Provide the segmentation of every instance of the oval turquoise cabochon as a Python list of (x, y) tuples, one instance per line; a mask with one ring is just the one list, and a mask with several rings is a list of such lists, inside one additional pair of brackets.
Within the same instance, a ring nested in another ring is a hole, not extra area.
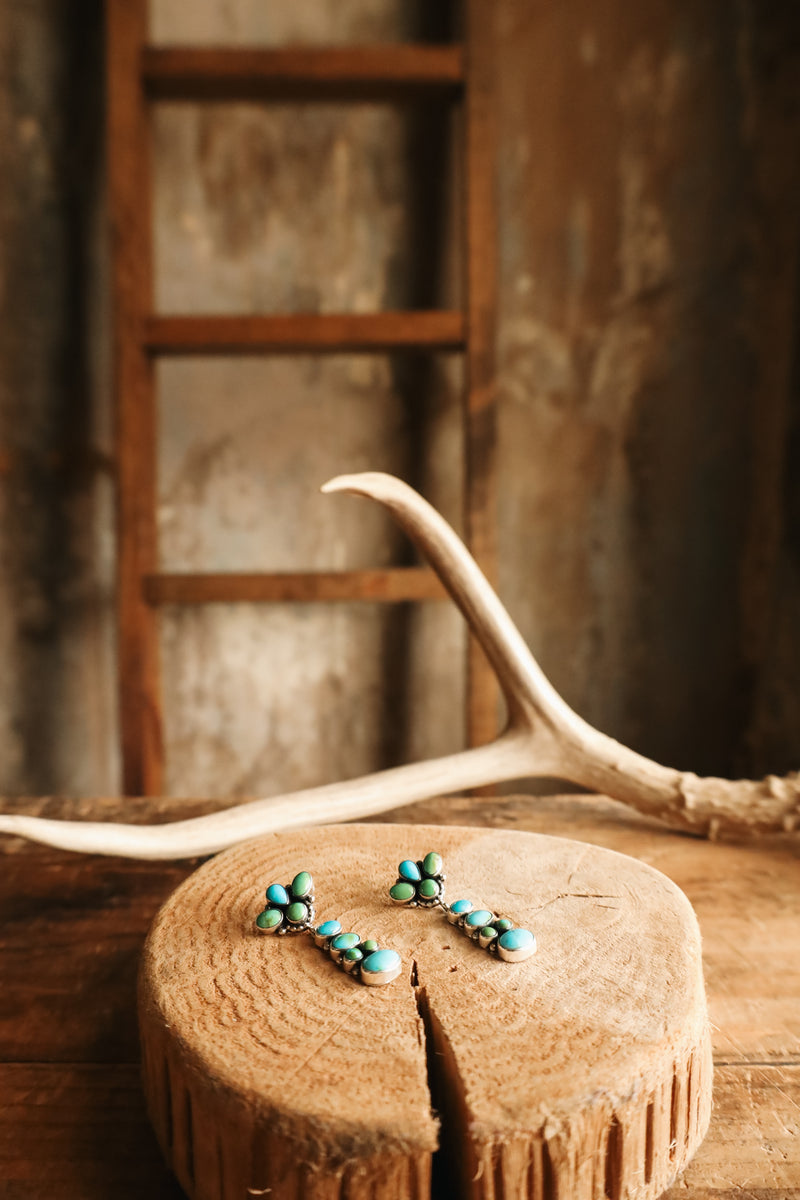
[(362, 965), (362, 972), (375, 973), (382, 973), (393, 969), (400, 965), (401, 960), (399, 954), (395, 951), (391, 949), (383, 949), (373, 953), (366, 958)]

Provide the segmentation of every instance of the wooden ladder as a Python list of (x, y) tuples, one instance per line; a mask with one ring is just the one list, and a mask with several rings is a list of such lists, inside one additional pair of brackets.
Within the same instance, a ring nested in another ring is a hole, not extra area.
[[(157, 794), (163, 790), (164, 753), (158, 642), (158, 606), (179, 603), (361, 600), (418, 602), (444, 594), (431, 570), (416, 567), (335, 572), (219, 574), (170, 574), (159, 571), (157, 538), (155, 360), (165, 355), (457, 351), (465, 357), (463, 410), (465, 455), (464, 526), (467, 543), (488, 577), (495, 577), (495, 236), (492, 102), (491, 6), (480, 0), (464, 0), (464, 38), (457, 44), (405, 44), (330, 48), (240, 49), (153, 47), (148, 44), (147, 0), (107, 0), (108, 143), (112, 229), (118, 493), (118, 649), (123, 785), (126, 794)], [(319, 315), (161, 316), (153, 312), (153, 249), (149, 105), (160, 100), (395, 100), (426, 93), (448, 97), (463, 104), (463, 211), (464, 302), (461, 309)], [(481, 650), (471, 639), (467, 655), (467, 744), (480, 744), (496, 736), (498, 688)]]

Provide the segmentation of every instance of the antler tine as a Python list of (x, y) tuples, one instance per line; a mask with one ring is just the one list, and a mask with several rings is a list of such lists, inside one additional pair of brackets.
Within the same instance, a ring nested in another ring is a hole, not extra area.
[(605, 793), (678, 828), (706, 834), (772, 832), (794, 829), (800, 821), (800, 774), (758, 782), (700, 778), (658, 765), (592, 728), (570, 709), (545, 677), (505, 609), (462, 543), (439, 514), (406, 484), (381, 472), (337, 477), (322, 488), (326, 492), (352, 492), (381, 502), (421, 548), (466, 618), (487, 653), (506, 696), (510, 718), (508, 729), (492, 744), (435, 760), (382, 771), (359, 779), (251, 802), (208, 816), (157, 826), (58, 821), (14, 815), (0, 815), (0, 831), (71, 850), (148, 859), (178, 858), (209, 854), (256, 835), (306, 825), (355, 819), (438, 794), (539, 774), (561, 777)]
[(681, 773), (663, 767), (627, 749), (589, 725), (570, 708), (547, 679), (496, 593), (458, 536), (433, 507), (405, 483), (392, 476), (380, 473), (340, 476), (322, 487), (324, 492), (344, 491), (372, 498), (383, 504), (429, 560), (482, 646), (499, 679), (509, 707), (510, 729), (516, 731), (527, 745), (527, 774), (559, 777), (618, 797), (626, 788), (632, 803), (648, 812), (650, 805), (661, 806), (665, 797), (679, 794)]
[(376, 500), (388, 510), (430, 563), (482, 646), (498, 678), (507, 703), (512, 726), (531, 727), (533, 715), (564, 715), (571, 712), (544, 675), (502, 603), (462, 541), (438, 512), (411, 487), (394, 476), (376, 472), (338, 476), (322, 486), (323, 493), (344, 492)]

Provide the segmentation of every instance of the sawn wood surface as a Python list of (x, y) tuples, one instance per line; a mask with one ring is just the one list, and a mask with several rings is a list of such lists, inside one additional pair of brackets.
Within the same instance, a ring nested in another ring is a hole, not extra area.
[[(154, 923), (143, 954), (139, 1003), (145, 1092), (159, 1143), (192, 1200), (229, 1200), (267, 1190), (274, 1200), (400, 1200), (444, 1193), (465, 1200), (656, 1200), (691, 1158), (707, 1130), (711, 1104), (711, 1049), (697, 921), (685, 896), (665, 876), (634, 858), (571, 839), (492, 829), (374, 824), (331, 825), (268, 835), (234, 847), (201, 867), (169, 899)], [(268, 883), (287, 883), (300, 869), (310, 871), (316, 884), (318, 918), (337, 917), (345, 928), (400, 953), (401, 977), (378, 992), (347, 978), (309, 940), (260, 935), (253, 926)], [(451, 901), (462, 898), (536, 932), (540, 951), (523, 964), (500, 962), (431, 909), (395, 907), (387, 894), (401, 860), (423, 858), (431, 848), (443, 856)], [(431, 1185), (432, 1154), (441, 1149)]]

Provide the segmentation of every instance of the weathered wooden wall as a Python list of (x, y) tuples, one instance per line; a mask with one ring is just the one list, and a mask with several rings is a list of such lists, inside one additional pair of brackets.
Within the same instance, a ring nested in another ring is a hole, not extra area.
[[(800, 518), (793, 458), (800, 416), (794, 367), (800, 185), (800, 10), (788, 1), (652, 0), (635, 7), (608, 0), (497, 0), (500, 240), (500, 536), (502, 593), (545, 668), (572, 704), (606, 731), (675, 765), (725, 773), (798, 767)], [(117, 784), (113, 675), (110, 426), (102, 221), (101, 2), (9, 1), (0, 11), (0, 506), (0, 661), (0, 788), (6, 791), (115, 791)], [(447, 198), (428, 169), (416, 186), (410, 166), (437, 160), (445, 131), (384, 110), (163, 106), (155, 122), (157, 290), (164, 311), (323, 310), (434, 302), (452, 284), (452, 250), (442, 243)], [(380, 517), (355, 500), (315, 497), (316, 486), (336, 471), (381, 466), (411, 478), (457, 519), (460, 478), (456, 375), (452, 365), (348, 359), (172, 362), (161, 371), (160, 538), (167, 568), (278, 569), (379, 564), (408, 552)], [(174, 793), (258, 792), (330, 779), (459, 743), (461, 626), (443, 609), (411, 615), (348, 607), (214, 608), (164, 615), (170, 788)], [(156, 0), (152, 33), (161, 41), (383, 40), (413, 35), (430, 10), (398, 0), (301, 0), (284, 5)]]
[(101, 118), (103, 101), (101, 0), (10, 0), (0, 6), (0, 665), (0, 788), (7, 792), (94, 791), (116, 786), (116, 737), (112, 685), (114, 664), (111, 616), (113, 577), (112, 464), (107, 380), (108, 332), (103, 296), (105, 241), (102, 207)]
[(796, 421), (796, 299), (800, 221), (800, 10), (797, 5), (668, 0), (626, 6), (610, 0), (553, 4), (511, 1), (500, 5), (502, 308), (500, 328), (504, 485), (502, 527), (505, 594), (554, 682), (588, 719), (652, 756), (700, 772), (784, 770), (798, 762), (798, 516), (789, 426)]

